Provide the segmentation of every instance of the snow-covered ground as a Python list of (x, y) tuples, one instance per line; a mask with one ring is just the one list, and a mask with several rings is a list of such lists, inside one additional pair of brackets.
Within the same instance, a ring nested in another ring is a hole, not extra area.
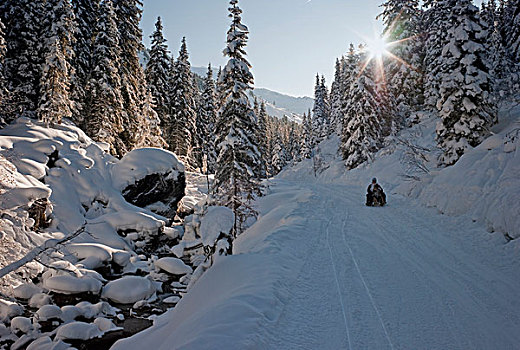
[[(399, 135), (401, 145), (387, 148), (379, 153), (376, 161), (346, 174), (337, 155), (337, 140), (333, 138), (321, 144), (321, 157), (324, 165), (315, 178), (312, 161), (303, 162), (285, 171), (271, 182), (271, 193), (258, 201), (259, 220), (235, 242), (234, 255), (220, 258), (192, 287), (176, 308), (158, 318), (153, 327), (129, 339), (118, 342), (113, 348), (129, 350), (150, 347), (157, 349), (245, 349), (516, 349), (520, 343), (520, 301), (513, 296), (520, 294), (520, 265), (518, 240), (508, 241), (506, 235), (512, 238), (520, 236), (518, 221), (520, 190), (518, 137), (514, 138), (518, 119), (517, 114), (512, 119), (505, 118), (495, 129), (495, 135), (465, 156), (453, 167), (444, 170), (435, 168), (434, 128), (435, 120), (427, 118), (417, 126)], [(364, 207), (366, 184), (376, 175), (389, 193), (389, 206), (382, 208)], [(410, 161), (410, 148), (420, 147), (425, 161)], [(427, 171), (418, 170), (418, 163)]]

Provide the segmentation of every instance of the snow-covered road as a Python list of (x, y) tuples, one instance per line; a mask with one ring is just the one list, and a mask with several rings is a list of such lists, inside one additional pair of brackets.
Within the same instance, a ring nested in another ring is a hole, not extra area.
[[(272, 335), (267, 348), (302, 349), (328, 348), (333, 349), (515, 349), (520, 345), (520, 319), (518, 298), (513, 297), (520, 292), (520, 275), (512, 270), (502, 271), (500, 258), (485, 237), (483, 230), (469, 223), (462, 227), (463, 221), (447, 218), (427, 209), (415, 207), (404, 199), (392, 198), (389, 206), (384, 208), (368, 208), (361, 205), (363, 199), (358, 189), (335, 185), (314, 185), (313, 189), (317, 204), (309, 206), (308, 220), (324, 227), (313, 251), (307, 258), (305, 268), (301, 270), (291, 289), (293, 293), (276, 324), (266, 332)], [(329, 210), (330, 215), (322, 217), (312, 215), (320, 204)]]
[(272, 193), (259, 202), (261, 215), (258, 222), (235, 243), (236, 255), (222, 260), (209, 270), (174, 310), (160, 319), (156, 326), (131, 340), (120, 343), (120, 348), (137, 348), (153, 340), (155, 348), (211, 349), (518, 349), (520, 345), (520, 259), (514, 250), (467, 218), (453, 218), (441, 215), (434, 210), (417, 206), (404, 198), (390, 196), (389, 205), (383, 208), (368, 208), (363, 205), (364, 190), (346, 185), (309, 183), (276, 180)]

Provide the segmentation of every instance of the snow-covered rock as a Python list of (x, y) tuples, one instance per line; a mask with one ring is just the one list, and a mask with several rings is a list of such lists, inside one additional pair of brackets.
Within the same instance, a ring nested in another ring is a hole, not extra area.
[(11, 321), (11, 329), (13, 333), (21, 332), (26, 334), (30, 332), (33, 328), (32, 322), (31, 319), (24, 317), (19, 316), (14, 318)]
[(52, 298), (47, 294), (43, 293), (38, 293), (36, 294), (35, 294), (30, 298), (28, 303), (30, 307), (35, 308), (39, 308), (52, 302)]
[(181, 259), (170, 257), (165, 257), (160, 259), (159, 259), (154, 263), (157, 268), (165, 271), (171, 274), (176, 275), (183, 275), (194, 272), (192, 268), (184, 263)]
[(0, 300), (0, 321), (7, 321), (12, 318), (23, 314), (24, 310), (23, 306), (22, 306), (18, 304), (7, 300), (1, 299)]
[(103, 298), (109, 299), (114, 302), (122, 304), (131, 304), (151, 297), (156, 291), (154, 284), (147, 278), (136, 276), (126, 276), (110, 282), (103, 288), (102, 295)]
[(66, 294), (91, 293), (98, 294), (102, 287), (102, 282), (95, 278), (87, 276), (80, 277), (76, 277), (71, 275), (58, 275), (60, 276), (55, 276), (45, 279), (43, 284), (46, 289), (53, 291), (57, 293)]
[(32, 342), (27, 348), (27, 350), (71, 350), (75, 349), (71, 347), (67, 344), (60, 340), (57, 340), (53, 341), (50, 337), (46, 336), (37, 339)]
[(43, 305), (36, 313), (36, 315), (39, 321), (47, 321), (51, 319), (61, 319), (62, 314), (62, 310), (58, 306), (54, 305)]
[(13, 289), (13, 295), (15, 298), (22, 299), (29, 299), (36, 294), (41, 293), (42, 289), (33, 284), (29, 283), (23, 283)]
[(103, 333), (96, 324), (91, 324), (83, 322), (71, 322), (63, 325), (58, 328), (56, 334), (56, 339), (65, 340), (87, 340), (103, 336)]

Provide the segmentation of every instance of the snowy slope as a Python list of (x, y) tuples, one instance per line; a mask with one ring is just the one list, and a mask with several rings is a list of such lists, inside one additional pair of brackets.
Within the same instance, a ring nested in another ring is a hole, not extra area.
[[(264, 349), (515, 349), (520, 341), (520, 302), (511, 296), (520, 293), (519, 239), (508, 243), (503, 234), (489, 234), (491, 225), (498, 231), (504, 228), (511, 237), (518, 237), (518, 209), (519, 174), (518, 139), (510, 140), (518, 119), (516, 112), (512, 118), (503, 118), (493, 137), (463, 157), (456, 166), (446, 169), (435, 169), (436, 152), (433, 136), (436, 120), (426, 117), (421, 124), (399, 135), (401, 143), (381, 151), (374, 162), (347, 173), (337, 155), (338, 140), (333, 138), (322, 143), (319, 154), (326, 165), (315, 178), (312, 161), (303, 162), (285, 171), (271, 183), (272, 193), (258, 202), (259, 220), (235, 242), (234, 256), (221, 259), (196, 283), (177, 308), (158, 318), (153, 328), (117, 344), (114, 348), (128, 350), (151, 346), (157, 349), (257, 348)], [(384, 208), (368, 208), (364, 206), (366, 183), (376, 175), (389, 194), (389, 205)], [(430, 173), (422, 173), (409, 165), (411, 145), (420, 146), (425, 154), (424, 168)], [(438, 210), (425, 208), (424, 204), (438, 206)], [(502, 206), (495, 207), (494, 197)]]

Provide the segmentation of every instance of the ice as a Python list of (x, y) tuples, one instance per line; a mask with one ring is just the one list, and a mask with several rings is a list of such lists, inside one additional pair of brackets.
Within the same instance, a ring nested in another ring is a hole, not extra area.
[(132, 304), (138, 301), (147, 299), (153, 295), (156, 290), (154, 284), (147, 278), (136, 276), (126, 276), (110, 282), (103, 288), (102, 297), (109, 299), (114, 302), (122, 304)]
[(165, 271), (171, 274), (176, 275), (184, 275), (193, 272), (192, 268), (184, 263), (181, 259), (170, 257), (165, 257), (158, 260), (154, 263), (157, 268)]
[(213, 246), (216, 242), (221, 233), (226, 235), (230, 234), (234, 223), (234, 215), (231, 209), (224, 207), (217, 207), (213, 206), (208, 208), (207, 212), (202, 218), (200, 226), (200, 233), (204, 246)]

